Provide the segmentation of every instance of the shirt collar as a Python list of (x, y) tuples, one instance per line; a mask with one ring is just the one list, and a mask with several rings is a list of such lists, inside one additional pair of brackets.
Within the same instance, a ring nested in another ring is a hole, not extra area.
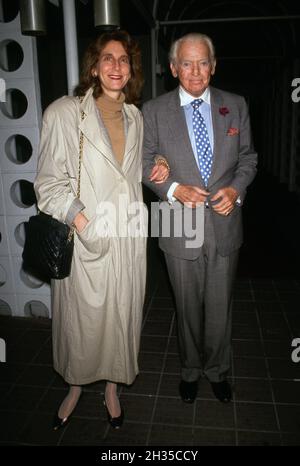
[[(196, 98), (187, 92), (185, 90), (181, 85), (179, 88), (180, 106), (184, 106), (189, 104), (196, 99)], [(209, 87), (205, 89), (205, 90), (201, 96), (197, 97), (199, 99), (201, 98), (204, 102), (210, 105), (210, 91)]]

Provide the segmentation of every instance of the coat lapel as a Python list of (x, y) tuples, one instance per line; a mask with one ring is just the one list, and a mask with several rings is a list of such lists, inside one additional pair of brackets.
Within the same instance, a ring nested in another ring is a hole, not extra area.
[(122, 170), (125, 174), (131, 165), (132, 162), (135, 157), (135, 153), (134, 149), (137, 143), (138, 139), (136, 121), (135, 117), (130, 108), (128, 104), (124, 104), (124, 110), (123, 110), (125, 130), (125, 135), (126, 139), (124, 155), (122, 166)]
[(84, 112), (85, 116), (84, 120), (79, 123), (79, 128), (92, 145), (112, 164), (115, 169), (122, 173), (121, 168), (114, 156), (112, 152), (111, 145), (107, 135), (107, 133), (102, 123), (97, 114), (97, 111), (92, 94), (92, 89), (89, 89), (86, 94), (80, 106), (80, 111)]

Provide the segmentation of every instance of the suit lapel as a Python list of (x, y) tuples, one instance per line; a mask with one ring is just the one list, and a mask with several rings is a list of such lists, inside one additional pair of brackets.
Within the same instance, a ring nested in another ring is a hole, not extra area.
[(220, 94), (212, 87), (210, 87), (211, 101), (211, 110), (213, 130), (214, 140), (214, 144), (213, 159), (211, 175), (209, 179), (209, 185), (213, 184), (214, 178), (216, 174), (217, 169), (220, 164), (220, 158), (222, 155), (222, 148), (224, 143), (225, 131), (225, 117), (221, 115), (219, 110), (222, 106), (223, 100)]
[(202, 179), (196, 162), (189, 135), (185, 116), (184, 109), (180, 106), (179, 87), (173, 91), (168, 107), (167, 119), (170, 131), (174, 140), (179, 141), (182, 147), (182, 155), (188, 152), (188, 156), (190, 156), (195, 169), (199, 175), (201, 179)]

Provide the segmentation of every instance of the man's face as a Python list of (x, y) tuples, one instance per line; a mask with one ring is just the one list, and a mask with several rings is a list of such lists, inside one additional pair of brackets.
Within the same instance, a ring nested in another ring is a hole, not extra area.
[(177, 59), (175, 64), (171, 63), (170, 65), (171, 71), (173, 76), (178, 78), (183, 88), (190, 94), (195, 97), (199, 97), (205, 90), (208, 86), (211, 78), (215, 71), (215, 62), (211, 63), (209, 55), (209, 49), (205, 43), (197, 41), (186, 41), (179, 45), (177, 52)]

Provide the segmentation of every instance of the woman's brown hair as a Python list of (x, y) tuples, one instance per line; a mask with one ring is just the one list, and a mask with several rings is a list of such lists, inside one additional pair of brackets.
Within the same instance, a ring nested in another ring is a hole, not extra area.
[(103, 92), (99, 78), (92, 76), (92, 69), (96, 67), (98, 60), (103, 50), (109, 41), (117, 41), (121, 43), (129, 57), (131, 69), (131, 77), (128, 82), (123, 91), (125, 95), (125, 102), (131, 104), (136, 104), (138, 103), (143, 84), (143, 80), (141, 60), (141, 51), (136, 41), (125, 31), (119, 30), (104, 33), (91, 42), (86, 51), (84, 56), (83, 63), (79, 85), (76, 88), (74, 94), (78, 96), (83, 96), (89, 88), (93, 87), (93, 97), (98, 98)]

